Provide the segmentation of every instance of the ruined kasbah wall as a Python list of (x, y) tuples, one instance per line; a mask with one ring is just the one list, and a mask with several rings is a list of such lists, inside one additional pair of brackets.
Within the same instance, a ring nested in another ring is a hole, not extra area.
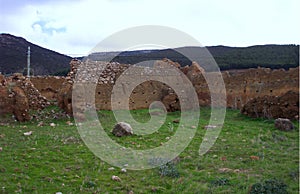
[(53, 101), (57, 100), (58, 96), (58, 93), (62, 86), (65, 80), (65, 78), (64, 77), (54, 76), (45, 76), (47, 77), (41, 76), (34, 76), (36, 77), (31, 77), (30, 80), (37, 89), (38, 89), (42, 96), (46, 97), (48, 100)]
[(263, 68), (251, 69), (240, 72), (222, 72), (223, 76), (226, 87), (227, 95), (227, 107), (233, 108), (240, 109), (250, 100), (257, 97), (270, 96), (279, 96), (284, 94), (289, 91), (299, 92), (299, 67), (297, 68), (291, 68), (290, 70), (286, 71), (282, 69), (276, 70), (272, 70), (267, 68)]
[[(281, 69), (277, 70), (273, 70), (266, 68), (259, 68), (240, 71), (225, 71), (221, 73), (226, 87), (227, 103), (228, 108), (240, 109), (250, 100), (257, 97), (268, 96), (278, 96), (282, 95), (288, 91), (292, 91), (299, 92), (299, 68), (292, 68), (287, 71)], [(150, 80), (139, 85), (131, 92), (130, 97), (114, 103), (121, 104), (128, 102), (130, 109), (141, 109), (148, 108), (153, 101), (162, 101), (169, 111), (178, 110), (180, 108), (178, 97), (168, 85), (161, 82)], [(37, 89), (50, 100), (57, 99), (59, 105), (69, 113), (72, 114), (72, 88), (74, 80), (80, 61), (71, 61), (71, 70), (66, 78), (58, 77), (40, 77), (30, 78)], [(110, 63), (100, 76), (95, 93), (95, 101), (97, 109), (111, 110), (111, 97), (113, 88), (118, 78), (129, 66), (116, 63)], [(180, 65), (166, 59), (162, 61), (167, 64), (172, 65), (180, 69), (191, 81), (196, 91), (201, 106), (208, 106), (211, 104), (210, 97), (210, 91), (203, 76), (204, 70), (195, 63), (188, 67), (184, 67), (180, 68)], [(178, 77), (174, 76), (169, 81), (177, 82)], [(129, 83), (122, 83), (125, 90)], [(139, 74), (132, 77), (140, 76), (144, 76)], [(87, 70), (86, 74), (91, 74)], [(205, 74), (214, 74), (208, 72)], [(126, 95), (121, 93), (117, 95)], [(133, 82), (137, 80), (130, 80)]]

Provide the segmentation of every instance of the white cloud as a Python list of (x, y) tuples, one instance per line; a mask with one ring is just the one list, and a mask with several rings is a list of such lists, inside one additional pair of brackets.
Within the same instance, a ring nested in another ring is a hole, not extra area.
[(284, 1), (274, 0), (258, 1), (260, 0), (246, 1), (233, 0), (223, 1), (214, 0), (210, 1), (190, 0), (184, 1), (180, 0), (166, 0), (164, 1), (154, 0), (83, 0), (73, 1), (69, 0), (65, 1), (53, 0), (42, 1), (34, 0), (17, 2), (8, 1), (1, 1), (0, 16), (0, 32), (5, 32), (14, 34), (25, 38), (32, 42), (53, 50), (67, 54), (86, 54), (99, 42), (104, 38), (117, 31), (131, 27), (141, 25), (164, 25), (179, 29), (191, 35), (200, 41), (203, 45), (217, 45), (242, 46), (258, 44), (266, 44), (270, 43), (279, 44), (300, 43), (299, 36), (300, 28), (297, 22), (299, 15), (298, 8), (300, 4), (298, 0), (288, 0)]

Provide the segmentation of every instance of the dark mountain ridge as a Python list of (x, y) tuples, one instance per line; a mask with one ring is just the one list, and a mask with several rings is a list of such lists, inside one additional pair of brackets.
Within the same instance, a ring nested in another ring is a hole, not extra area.
[[(273, 45), (259, 45), (247, 47), (212, 46), (204, 47), (184, 47), (172, 49), (152, 50), (140, 50), (116, 52), (92, 53), (89, 57), (94, 60), (105, 61), (114, 61), (127, 64), (135, 64), (143, 61), (152, 60), (159, 60), (164, 58), (168, 58), (179, 63), (183, 66), (192, 64), (190, 59), (198, 61), (206, 70), (214, 71), (216, 69), (211, 69), (211, 56), (217, 63), (221, 70), (254, 68), (259, 67), (266, 67), (274, 69), (282, 68), (286, 69), (299, 66), (299, 45)], [(3, 74), (9, 74), (17, 72), (21, 73), (26, 71), (27, 63), (27, 49), (29, 45), (31, 48), (31, 67), (33, 70), (34, 75), (66, 75), (69, 70), (69, 62), (73, 58), (36, 45), (27, 41), (23, 37), (18, 37), (8, 34), (0, 34), (0, 72)], [(181, 53), (188, 53), (189, 56), (185, 56)], [(207, 54), (207, 49), (211, 54), (212, 55)], [(79, 59), (84, 59), (84, 57), (80, 57)]]
[[(148, 60), (156, 60), (164, 58), (168, 58), (179, 63), (183, 66), (191, 64), (191, 60), (196, 60), (203, 66), (207, 66), (208, 70), (213, 56), (214, 59), (222, 70), (255, 68), (258, 67), (266, 67), (274, 69), (282, 68), (286, 69), (299, 66), (299, 45), (277, 45), (274, 44), (270, 45), (259, 45), (247, 47), (210, 46), (208, 47), (184, 47), (172, 49), (154, 50), (142, 50), (118, 52), (92, 53), (89, 57), (94, 60), (110, 60), (122, 63), (133, 64)], [(181, 53), (187, 53), (189, 56), (185, 56)], [(210, 56), (207, 52), (208, 50), (211, 55)]]
[(69, 63), (72, 58), (68, 56), (59, 53), (39, 46), (34, 44), (27, 41), (23, 37), (18, 37), (8, 34), (0, 34), (0, 71), (3, 74), (9, 74), (17, 72), (22, 73), (27, 67), (27, 54), (28, 46), (30, 46), (31, 52), (31, 67), (33, 70), (34, 75), (45, 75), (54, 74), (59, 71), (63, 69), (69, 68)]

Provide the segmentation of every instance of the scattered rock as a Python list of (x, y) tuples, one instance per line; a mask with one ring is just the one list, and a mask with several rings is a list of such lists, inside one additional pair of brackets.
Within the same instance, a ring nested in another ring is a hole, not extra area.
[(231, 172), (233, 171), (233, 169), (227, 168), (220, 168), (219, 171), (220, 172), (222, 173)]
[(212, 125), (207, 125), (203, 128), (206, 129), (213, 129), (217, 127), (218, 126)]
[(123, 169), (122, 167), (121, 172), (126, 173), (127, 171), (124, 167)]
[(40, 127), (40, 126), (44, 126), (44, 122), (42, 121), (40, 121), (37, 126)]
[(51, 128), (52, 127), (55, 127), (57, 125), (54, 123), (50, 123)]
[(133, 135), (133, 131), (131, 126), (130, 125), (130, 124), (124, 122), (121, 122), (117, 123), (114, 127), (114, 128), (112, 132), (115, 136), (119, 137)]
[(173, 120), (173, 123), (179, 123), (180, 121), (180, 119), (177, 119)]
[(222, 161), (226, 161), (227, 160), (226, 156), (224, 156), (220, 158)]
[(74, 125), (71, 121), (67, 121), (66, 124), (70, 126)]
[(120, 182), (122, 180), (117, 176), (113, 175), (112, 178), (112, 180)]
[(261, 159), (257, 156), (250, 156), (251, 160), (258, 160)]
[(249, 170), (241, 169), (235, 169), (225, 168), (221, 168), (217, 170), (222, 173), (228, 173), (232, 172), (237, 173), (245, 173), (249, 172)]
[(108, 168), (109, 171), (115, 170), (115, 168), (113, 167)]
[(279, 118), (275, 120), (275, 128), (276, 128), (282, 131), (290, 131), (294, 129), (295, 128), (293, 123), (288, 119), (283, 118)]
[(25, 136), (29, 136), (32, 135), (32, 131), (28, 131), (30, 132), (25, 132), (24, 134)]

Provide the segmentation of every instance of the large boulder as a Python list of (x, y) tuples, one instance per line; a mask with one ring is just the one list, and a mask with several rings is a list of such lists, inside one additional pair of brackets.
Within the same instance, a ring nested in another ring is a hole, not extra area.
[(112, 132), (115, 136), (119, 137), (133, 135), (133, 131), (131, 126), (130, 125), (130, 124), (124, 122), (120, 122), (116, 124), (113, 129)]
[(283, 118), (279, 118), (275, 120), (275, 128), (276, 128), (282, 131), (290, 131), (294, 129), (295, 128), (293, 123), (288, 119)]

